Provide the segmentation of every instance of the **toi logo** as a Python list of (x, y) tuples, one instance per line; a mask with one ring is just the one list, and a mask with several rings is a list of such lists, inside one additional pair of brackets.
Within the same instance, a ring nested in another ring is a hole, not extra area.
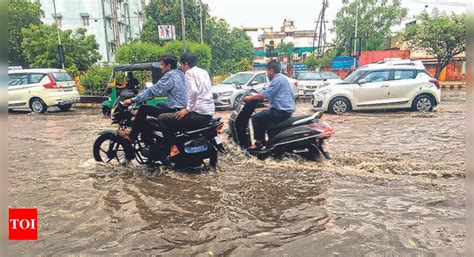
[(37, 229), (38, 225), (37, 216), (37, 209), (29, 208), (30, 209), (24, 208), (17, 209), (9, 209), (9, 240), (37, 240), (38, 236)]

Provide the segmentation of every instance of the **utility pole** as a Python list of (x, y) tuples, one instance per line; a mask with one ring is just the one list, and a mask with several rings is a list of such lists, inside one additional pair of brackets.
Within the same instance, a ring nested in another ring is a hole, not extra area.
[(57, 30), (58, 44), (58, 53), (62, 68), (63, 70), (64, 68), (64, 50), (61, 44), (60, 33), (58, 19), (57, 15), (56, 8), (55, 0), (53, 0), (53, 5), (55, 22), (57, 26)]
[(357, 46), (358, 28), (358, 20), (359, 4), (359, 0), (356, 0), (356, 9), (355, 26), (354, 43), (354, 65), (354, 70), (356, 67), (357, 61), (356, 56), (357, 50)]
[(183, 49), (183, 53), (186, 53), (186, 43), (185, 28), (185, 24), (184, 7), (184, 0), (180, 0), (181, 8), (181, 15), (182, 31)]
[(202, 0), (199, 1), (200, 5), (200, 35), (201, 45), (203, 42), (203, 19)]

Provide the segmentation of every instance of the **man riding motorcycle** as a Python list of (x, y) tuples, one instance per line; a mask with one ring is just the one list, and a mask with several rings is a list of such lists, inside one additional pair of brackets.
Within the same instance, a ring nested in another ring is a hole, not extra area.
[(125, 100), (122, 104), (126, 105), (130, 105), (134, 103), (141, 103), (158, 96), (167, 96), (167, 105), (154, 106), (148, 105), (143, 105), (139, 108), (136, 116), (131, 128), (131, 132), (120, 130), (119, 129), (118, 134), (123, 137), (135, 141), (139, 133), (143, 131), (143, 126), (145, 123), (147, 116), (157, 117), (161, 114), (170, 112), (174, 113), (186, 108), (188, 99), (183, 72), (177, 69), (177, 58), (173, 56), (165, 56), (160, 59), (160, 67), (164, 75), (158, 82), (133, 98)]
[(182, 129), (186, 130), (198, 128), (209, 122), (211, 120), (215, 110), (214, 102), (211, 90), (212, 84), (210, 77), (207, 71), (198, 67), (197, 64), (197, 58), (194, 54), (187, 52), (180, 57), (181, 68), (185, 73), (185, 82), (188, 93), (187, 108), (181, 110), (175, 113), (169, 113), (163, 114), (158, 117), (158, 123), (163, 133), (166, 144), (169, 148), (171, 157), (175, 156), (180, 153), (177, 147), (175, 134), (178, 130)]
[(251, 96), (247, 96), (242, 100), (247, 101), (268, 99), (271, 105), (271, 107), (256, 114), (252, 117), (252, 121), (254, 132), (255, 144), (249, 148), (252, 149), (261, 149), (265, 144), (265, 134), (267, 130), (276, 124), (282, 122), (290, 117), (295, 110), (295, 104), (291, 86), (287, 78), (280, 73), (281, 69), (280, 65), (277, 61), (273, 60), (267, 64), (267, 75), (271, 82), (268, 88), (264, 89), (261, 93)]

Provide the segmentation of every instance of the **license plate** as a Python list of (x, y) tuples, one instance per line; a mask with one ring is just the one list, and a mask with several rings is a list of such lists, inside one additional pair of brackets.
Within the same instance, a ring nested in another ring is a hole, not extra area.
[(66, 87), (62, 89), (64, 90), (62, 91), (67, 92), (71, 91), (74, 89), (71, 87)]
[(215, 137), (215, 140), (217, 144), (222, 144), (222, 139), (220, 135), (219, 135)]

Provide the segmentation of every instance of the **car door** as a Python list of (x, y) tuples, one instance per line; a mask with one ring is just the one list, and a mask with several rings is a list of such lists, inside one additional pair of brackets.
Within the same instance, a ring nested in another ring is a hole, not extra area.
[(379, 70), (375, 71), (369, 71), (362, 79), (358, 80), (363, 83), (354, 84), (354, 97), (356, 108), (367, 109), (382, 108), (386, 108), (389, 102), (389, 82), (391, 71), (389, 70)]
[(390, 105), (394, 107), (401, 106), (408, 104), (410, 99), (414, 96), (419, 89), (419, 85), (420, 81), (416, 79), (417, 75), (417, 71), (413, 69), (414, 70), (405, 70), (401, 69), (399, 70), (395, 70), (393, 74), (393, 78), (389, 84), (389, 101)]
[(27, 105), (28, 97), (28, 74), (24, 73), (17, 73), (13, 74), (8, 74), (8, 104), (9, 108), (14, 108), (23, 107)]

